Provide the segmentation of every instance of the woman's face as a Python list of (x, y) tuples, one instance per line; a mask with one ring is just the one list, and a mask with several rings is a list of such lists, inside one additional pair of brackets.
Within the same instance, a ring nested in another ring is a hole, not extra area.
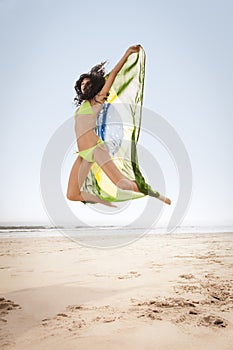
[(88, 78), (84, 78), (81, 84), (81, 92), (84, 93), (85, 91), (84, 92), (85, 88), (86, 83), (90, 80)]

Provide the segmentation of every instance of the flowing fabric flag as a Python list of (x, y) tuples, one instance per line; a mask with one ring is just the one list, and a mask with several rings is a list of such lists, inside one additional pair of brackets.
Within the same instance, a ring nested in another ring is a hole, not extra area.
[(142, 118), (142, 110), (145, 67), (145, 53), (142, 47), (138, 53), (131, 54), (117, 76), (112, 86), (108, 100), (104, 105), (97, 119), (96, 134), (104, 141), (113, 161), (123, 174), (128, 178), (136, 182), (140, 192), (137, 192), (119, 189), (107, 176), (101, 168), (94, 162), (89, 173), (81, 189), (98, 196), (101, 198), (110, 202), (119, 202), (144, 197), (146, 194), (154, 197), (159, 197), (159, 192), (153, 190), (146, 182), (140, 170), (137, 153), (137, 144), (139, 137)]

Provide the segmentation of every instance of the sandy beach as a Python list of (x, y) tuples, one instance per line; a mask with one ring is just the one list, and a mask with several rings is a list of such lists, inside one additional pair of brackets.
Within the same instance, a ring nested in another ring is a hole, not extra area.
[(97, 349), (128, 349), (195, 350), (199, 349), (214, 350), (233, 350), (233, 233), (180, 234), (147, 235), (133, 243), (121, 248), (113, 249), (100, 249), (88, 248), (78, 244), (65, 237), (0, 238), (0, 349), (34, 349), (80, 350)]

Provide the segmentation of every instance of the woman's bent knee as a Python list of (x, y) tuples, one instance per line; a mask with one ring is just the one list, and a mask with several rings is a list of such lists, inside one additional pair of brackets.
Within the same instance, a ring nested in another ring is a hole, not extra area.
[(72, 192), (68, 191), (70, 192), (67, 192), (66, 196), (68, 200), (73, 201), (82, 201), (84, 200), (81, 195), (81, 191), (80, 193), (76, 193)]

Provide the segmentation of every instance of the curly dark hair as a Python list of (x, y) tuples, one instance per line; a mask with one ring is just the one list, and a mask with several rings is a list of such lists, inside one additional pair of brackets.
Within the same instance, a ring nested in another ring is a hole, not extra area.
[[(104, 66), (107, 62), (105, 61), (93, 67), (90, 71), (90, 72), (82, 74), (76, 82), (74, 87), (77, 94), (75, 98), (74, 99), (75, 104), (77, 107), (85, 100), (90, 100), (94, 98), (101, 90), (103, 87), (105, 83), (105, 70)], [(81, 86), (82, 82), (84, 79), (88, 79), (87, 83), (86, 83), (84, 88), (84, 92), (81, 91)]]

